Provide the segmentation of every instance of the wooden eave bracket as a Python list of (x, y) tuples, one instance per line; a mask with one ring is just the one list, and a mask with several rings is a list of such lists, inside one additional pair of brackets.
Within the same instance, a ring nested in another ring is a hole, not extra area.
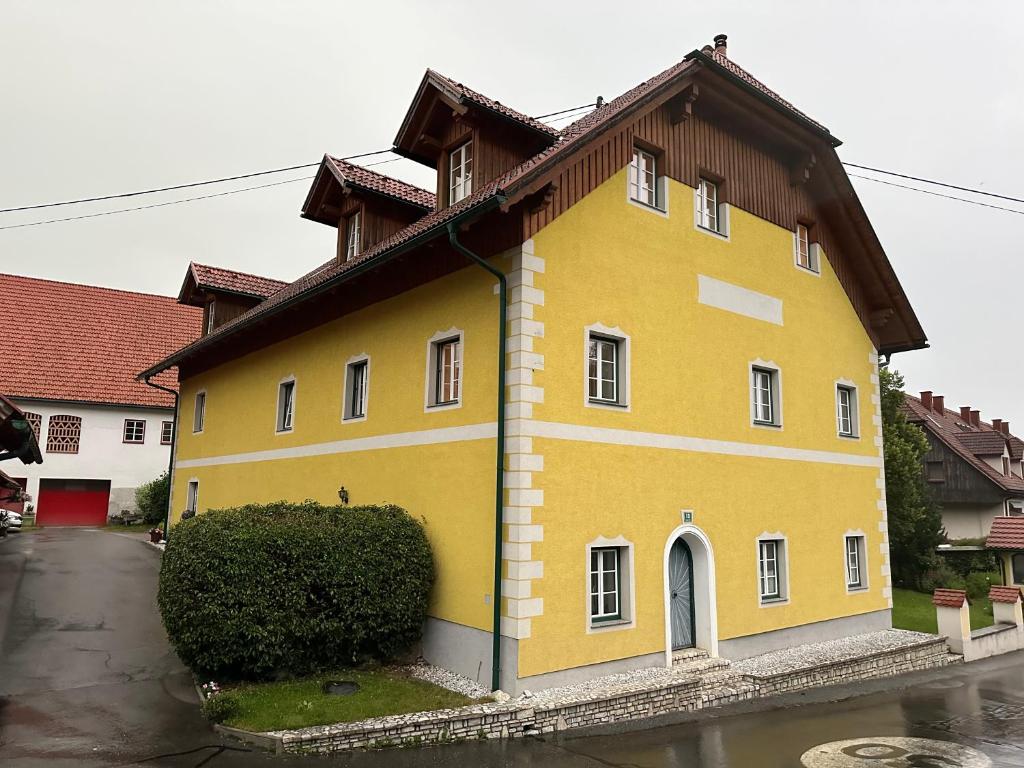
[(807, 183), (810, 179), (813, 171), (817, 163), (816, 155), (812, 152), (807, 152), (798, 158), (790, 167), (790, 182), (791, 186), (799, 186)]
[(891, 307), (875, 309), (869, 312), (868, 318), (871, 328), (876, 330), (880, 330), (885, 327), (894, 315), (896, 311)]
[(559, 188), (557, 182), (551, 181), (538, 191), (528, 205), (527, 210), (531, 214), (540, 212), (550, 205)]
[(699, 87), (696, 83), (692, 83), (687, 86), (676, 96), (671, 99), (668, 104), (671, 125), (675, 125), (685, 121), (692, 116), (693, 105), (699, 96)]

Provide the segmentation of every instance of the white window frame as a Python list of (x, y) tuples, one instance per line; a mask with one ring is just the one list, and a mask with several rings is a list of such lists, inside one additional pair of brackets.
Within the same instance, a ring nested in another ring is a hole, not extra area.
[(205, 426), (205, 415), (207, 396), (207, 391), (204, 389), (196, 392), (194, 399), (193, 426), (193, 434), (199, 434), (203, 433)]
[[(818, 243), (810, 241), (810, 226), (799, 222), (793, 234), (794, 264), (801, 272), (820, 277), (821, 269), (820, 247)], [(801, 263), (802, 250), (800, 245), (804, 245), (808, 264)], [(801, 240), (801, 230), (804, 236)]]
[[(280, 381), (277, 388), (277, 402), (275, 422), (275, 434), (291, 434), (295, 428), (295, 417), (297, 388), (295, 375), (290, 375)], [(290, 400), (286, 403), (286, 394), (289, 390), (290, 384)], [(290, 407), (290, 412), (285, 410)]]
[[(787, 537), (780, 532), (765, 532), (756, 538), (756, 586), (759, 606), (766, 607), (784, 605), (790, 603), (789, 586), (789, 550)], [(775, 576), (778, 596), (765, 596), (764, 589), (762, 585), (764, 578), (762, 552), (762, 545), (768, 542), (774, 543), (775, 561)]]
[[(630, 373), (631, 341), (630, 336), (619, 327), (610, 327), (600, 323), (595, 323), (585, 327), (583, 337), (583, 402), (585, 407), (596, 408), (628, 413), (631, 409), (630, 390)], [(589, 389), (590, 381), (589, 363), (590, 359), (590, 343), (592, 339), (614, 343), (616, 347), (616, 396), (614, 400), (596, 399), (590, 397)]]
[[(862, 530), (848, 530), (843, 535), (843, 548), (844, 582), (847, 593), (859, 593), (868, 590), (868, 569), (867, 538)], [(851, 584), (851, 565), (849, 545), (851, 541), (855, 542), (859, 583)]]
[[(748, 364), (747, 393), (750, 411), (750, 426), (774, 430), (781, 430), (783, 425), (782, 414), (782, 373), (780, 367), (773, 362), (758, 359)], [(756, 391), (756, 379), (759, 372), (767, 373), (770, 377), (770, 393), (771, 421), (764, 421), (759, 419)]]
[[(858, 389), (852, 381), (847, 379), (840, 379), (835, 382), (835, 401), (837, 436), (846, 439), (859, 439), (860, 435), (859, 422), (859, 406)], [(848, 418), (850, 425), (849, 431), (843, 431), (843, 392), (848, 395)]]
[(198, 478), (191, 478), (188, 482), (187, 486), (186, 501), (186, 511), (198, 512), (198, 504), (199, 482)]
[[(343, 392), (342, 421), (346, 423), (354, 423), (365, 421), (367, 417), (370, 374), (370, 357), (366, 353), (351, 357), (346, 361)], [(358, 367), (363, 367), (364, 375), (361, 408), (361, 414), (355, 415), (355, 403), (353, 390), (354, 382), (353, 376)]]
[[(425, 395), (424, 412), (437, 412), (454, 409), (461, 408), (464, 398), (464, 374), (466, 362), (465, 334), (462, 330), (453, 327), (446, 331), (438, 331), (427, 342), (425, 385)], [(457, 340), (459, 347), (459, 361), (457, 381), (458, 399), (452, 402), (438, 402), (437, 377), (438, 351), (445, 342)]]
[(362, 234), (361, 217), (362, 209), (358, 209), (346, 218), (345, 227), (345, 261), (347, 262), (359, 256), (361, 252)]
[[(174, 433), (175, 423), (171, 420), (163, 420), (161, 423), (161, 428), (160, 445), (172, 445), (174, 438)], [(168, 432), (168, 427), (169, 429), (169, 435)]]
[[(633, 151), (626, 175), (626, 196), (627, 202), (645, 210), (667, 217), (668, 213), (668, 191), (667, 176), (658, 174), (659, 162), (658, 157), (652, 152), (642, 147), (634, 145)], [(638, 156), (649, 158), (651, 163), (652, 171), (652, 187), (645, 184), (640, 184), (640, 172), (637, 164)], [(649, 202), (642, 194), (648, 192), (653, 196), (653, 202)]]
[[(473, 167), (474, 161), (473, 142), (471, 138), (449, 152), (448, 177), (449, 205), (452, 205), (472, 195), (473, 179)], [(456, 180), (455, 175), (457, 168), (459, 172), (459, 179)], [(466, 169), (468, 164), (468, 174)]]
[[(139, 419), (125, 418), (123, 425), (123, 444), (139, 445), (144, 444), (145, 440), (146, 426), (146, 419)], [(137, 440), (133, 439), (129, 440), (128, 429), (129, 423), (136, 425), (141, 424), (141, 434), (140, 439)]]
[[(698, 185), (694, 190), (694, 227), (698, 231), (729, 242), (730, 237), (729, 214), (729, 205), (721, 201), (721, 184), (701, 175), (698, 180)], [(708, 225), (708, 220), (705, 214), (705, 198), (707, 197), (708, 185), (714, 186), (716, 209), (716, 222), (717, 228), (712, 228)]]
[[(634, 544), (620, 535), (614, 538), (598, 537), (586, 544), (585, 549), (583, 596), (584, 604), (585, 634), (594, 634), (635, 628), (635, 613)], [(596, 550), (613, 549), (618, 552), (618, 598), (620, 619), (601, 619), (594, 621), (591, 612), (591, 576), (592, 552)]]
[(207, 334), (211, 333), (214, 329), (215, 315), (216, 299), (212, 299), (208, 304), (207, 309), (207, 323), (206, 332)]

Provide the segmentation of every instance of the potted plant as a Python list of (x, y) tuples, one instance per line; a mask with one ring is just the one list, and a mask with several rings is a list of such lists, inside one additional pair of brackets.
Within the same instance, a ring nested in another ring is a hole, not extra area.
[(160, 543), (163, 539), (163, 531), (158, 527), (154, 527), (149, 530), (150, 539), (152, 543)]

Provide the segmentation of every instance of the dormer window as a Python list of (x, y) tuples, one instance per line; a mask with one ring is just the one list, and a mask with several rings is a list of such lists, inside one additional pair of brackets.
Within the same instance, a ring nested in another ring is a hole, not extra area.
[(207, 316), (206, 333), (208, 334), (214, 330), (215, 325), (215, 309), (216, 301), (211, 299), (207, 306)]
[(359, 256), (361, 248), (361, 212), (357, 211), (349, 216), (346, 225), (346, 238), (345, 261), (349, 261)]
[(450, 180), (449, 193), (449, 205), (454, 204), (469, 196), (472, 192), (472, 140), (465, 143), (450, 153), (449, 164), (449, 176)]

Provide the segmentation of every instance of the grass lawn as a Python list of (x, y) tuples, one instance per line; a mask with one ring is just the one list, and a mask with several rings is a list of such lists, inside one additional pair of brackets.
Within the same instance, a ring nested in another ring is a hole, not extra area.
[[(937, 634), (936, 610), (931, 601), (933, 595), (904, 589), (893, 588), (893, 608), (892, 619), (894, 628), (910, 630), (927, 633)], [(992, 625), (993, 619), (991, 603), (986, 597), (970, 602), (970, 619), (972, 629), (978, 629)]]
[[(224, 724), (258, 732), (354, 721), (380, 716), (463, 706), (473, 702), (466, 697), (423, 681), (387, 671), (368, 671), (344, 670), (335, 673), (294, 681), (245, 685), (227, 689), (239, 702), (239, 713)], [(322, 692), (323, 683), (329, 680), (358, 682), (360, 690), (348, 696), (330, 696)]]

